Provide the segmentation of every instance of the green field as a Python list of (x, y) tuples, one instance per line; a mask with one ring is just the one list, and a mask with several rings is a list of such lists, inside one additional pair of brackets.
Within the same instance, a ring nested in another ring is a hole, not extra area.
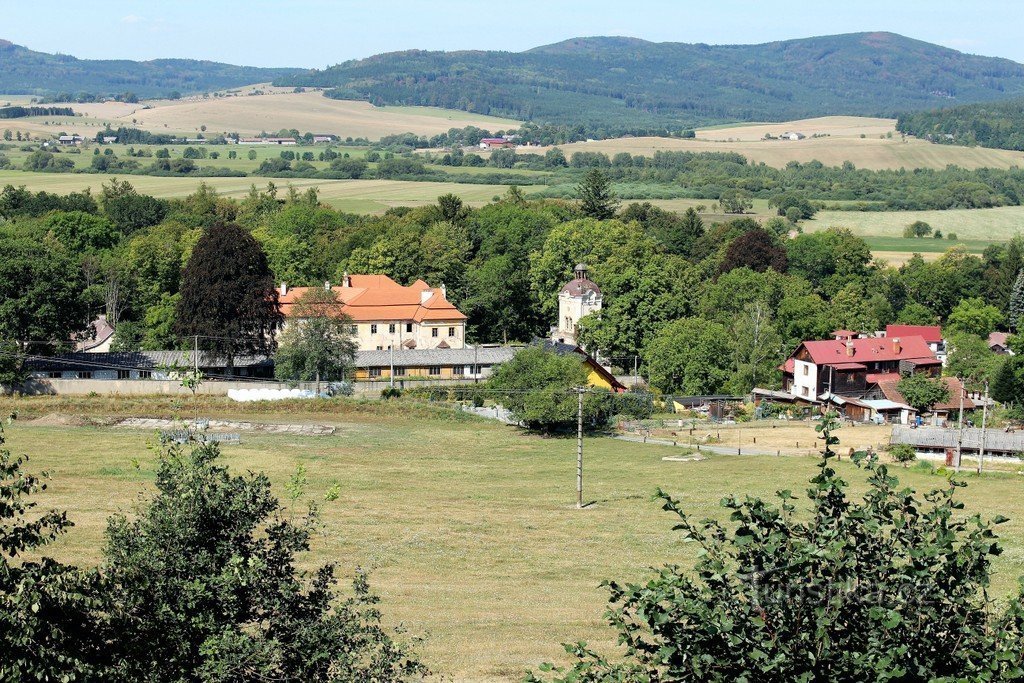
[[(962, 240), (981, 242), (1006, 241), (1024, 230), (1024, 206), (1008, 206), (988, 209), (958, 209), (939, 211), (882, 211), (878, 212), (834, 211), (821, 211), (811, 220), (804, 223), (804, 230), (812, 231), (834, 226), (847, 227), (856, 234), (863, 236), (890, 237), (902, 237), (903, 229), (914, 221), (922, 220), (947, 235), (952, 231)], [(932, 240), (928, 238), (916, 242)]]
[[(329, 438), (242, 433), (243, 445), (224, 448), (225, 461), (237, 470), (266, 471), (283, 497), (282, 485), (300, 462), (308, 468), (309, 496), (319, 499), (335, 481), (341, 485), (341, 499), (323, 506), (325, 528), (306, 564), (334, 560), (348, 577), (357, 565), (368, 569), (388, 621), (408, 628), (408, 636), (424, 636), (417, 649), (434, 671), (458, 680), (510, 681), (545, 660), (563, 660), (559, 642), (583, 638), (602, 650), (612, 650), (614, 635), (601, 620), (607, 594), (597, 586), (605, 578), (640, 579), (650, 567), (669, 561), (690, 564), (694, 551), (671, 532), (672, 521), (650, 497), (659, 485), (680, 498), (695, 517), (723, 516), (717, 502), (726, 494), (769, 496), (783, 487), (801, 492), (814, 471), (814, 458), (713, 456), (703, 462), (665, 462), (662, 457), (680, 450), (598, 438), (586, 439), (585, 498), (595, 503), (583, 511), (574, 509), (575, 441), (527, 436), (510, 427), (402, 404), (321, 403), (322, 414), (264, 405), (245, 406), (211, 399), (202, 412), (268, 422), (337, 423), (339, 432)], [(14, 451), (30, 453), (32, 469), (49, 469), (54, 477), (43, 504), (67, 510), (76, 527), (50, 550), (61, 559), (89, 564), (98, 560), (106, 517), (118, 511), (128, 512), (152, 486), (154, 456), (145, 447), (153, 434), (107, 427), (33, 425), (26, 418), (57, 412), (64, 414), (118, 412), (168, 417), (175, 412), (170, 399), (46, 399), (0, 400), (1, 409), (20, 408), (25, 419), (8, 432)], [(1000, 529), (1008, 550), (997, 559), (993, 593), (1005, 597), (1024, 570), (1024, 506), (1020, 475), (1004, 474), (975, 479), (963, 494), (968, 513), (1005, 514), (1013, 520)], [(944, 480), (917, 470), (899, 471), (901, 479), (922, 491), (941, 485)], [(863, 489), (864, 475), (845, 462), (838, 465), (855, 489)]]
[[(122, 175), (121, 179), (129, 181), (139, 192), (161, 197), (183, 197), (193, 192), (203, 181), (224, 196), (240, 198), (248, 193), (252, 185), (262, 188), (272, 181), (281, 190), (290, 185), (302, 190), (313, 186), (320, 190), (320, 200), (339, 210), (354, 213), (381, 213), (394, 206), (417, 206), (432, 203), (441, 195), (454, 192), (470, 205), (479, 206), (504, 193), (508, 189), (505, 185), (468, 184), (382, 180), (347, 180), (291, 179), (255, 177), (219, 178), (165, 177)], [(64, 174), (30, 173), (18, 171), (0, 171), (0, 184), (24, 185), (34, 191), (45, 191), (63, 194), (88, 188), (95, 194), (116, 175), (98, 174)]]

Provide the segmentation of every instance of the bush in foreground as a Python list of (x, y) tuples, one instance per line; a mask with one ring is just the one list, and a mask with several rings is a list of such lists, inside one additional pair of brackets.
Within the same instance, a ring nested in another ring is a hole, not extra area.
[(1002, 609), (987, 596), (992, 558), (1001, 552), (992, 526), (1007, 521), (955, 516), (962, 506), (953, 496), (962, 483), (955, 482), (920, 499), (873, 459), (859, 458), (858, 463), (869, 471), (869, 489), (860, 502), (848, 498), (846, 482), (832, 469), (835, 417), (830, 415), (821, 426), (827, 449), (807, 492), (812, 514), (798, 518), (794, 494), (780, 490), (776, 506), (756, 498), (726, 497), (721, 503), (730, 512), (731, 529), (713, 520), (693, 521), (675, 499), (659, 491), (665, 509), (678, 516), (683, 539), (700, 545), (700, 558), (692, 572), (670, 564), (641, 584), (608, 583), (611, 605), (606, 615), (626, 650), (623, 659), (608, 658), (580, 643), (565, 646), (577, 662), (567, 669), (547, 665), (529, 681), (647, 683), (671, 681), (909, 681), (944, 680), (1000, 681), (1024, 679), (1024, 594)]

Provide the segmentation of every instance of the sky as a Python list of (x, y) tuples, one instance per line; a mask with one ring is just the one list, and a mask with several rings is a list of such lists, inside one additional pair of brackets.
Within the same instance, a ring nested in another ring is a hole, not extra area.
[(1003, 57), (1024, 63), (1024, 42), (1020, 38), (1024, 4), (1021, 0), (886, 0), (521, 0), (501, 3), (488, 0), (171, 0), (48, 0), (44, 5), (26, 0), (0, 0), (0, 37), (38, 51), (70, 54), (80, 58), (140, 60), (167, 57), (206, 59), (244, 65), (321, 68), (350, 59), (403, 49), (455, 50), (462, 49), (494, 49), (518, 51), (578, 36), (619, 35), (659, 41), (745, 44), (829, 34), (884, 30), (980, 55)]

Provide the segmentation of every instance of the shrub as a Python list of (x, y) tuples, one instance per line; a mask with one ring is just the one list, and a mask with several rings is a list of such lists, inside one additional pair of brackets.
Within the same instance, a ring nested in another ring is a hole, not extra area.
[(892, 445), (889, 449), (889, 453), (895, 462), (902, 464), (905, 468), (911, 462), (915, 461), (917, 457), (915, 449), (909, 444), (900, 443)]

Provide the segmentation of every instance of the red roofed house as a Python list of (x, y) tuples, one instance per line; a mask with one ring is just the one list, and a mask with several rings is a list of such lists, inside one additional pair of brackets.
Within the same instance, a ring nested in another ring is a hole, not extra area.
[(941, 372), (941, 362), (934, 354), (925, 339), (918, 335), (904, 338), (851, 338), (802, 342), (783, 366), (783, 387), (786, 392), (809, 401), (816, 401), (826, 394), (860, 398), (866, 395), (874, 382), (898, 377), (902, 373), (924, 372), (937, 377)]
[(923, 338), (937, 358), (945, 365), (947, 356), (946, 344), (943, 338), (941, 327), (937, 325), (886, 325), (885, 336), (889, 338), (897, 337), (902, 339), (914, 336), (919, 336)]
[[(402, 286), (385, 275), (346, 275), (341, 286), (330, 287), (343, 303), (342, 311), (352, 318), (354, 335), (361, 351), (396, 349), (464, 348), (466, 316), (447, 300), (445, 287), (433, 288), (420, 279), (408, 286)], [(279, 292), (279, 300), (287, 325), (295, 303), (309, 288), (305, 287), (290, 288), (282, 282)]]

